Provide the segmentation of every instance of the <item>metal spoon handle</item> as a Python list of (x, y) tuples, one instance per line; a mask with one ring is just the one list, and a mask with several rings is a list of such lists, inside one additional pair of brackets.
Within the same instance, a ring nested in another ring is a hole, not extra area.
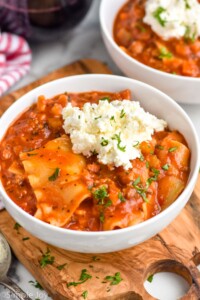
[(6, 277), (1, 281), (0, 282), (0, 283), (9, 289), (21, 300), (31, 300), (31, 298), (16, 284), (10, 279), (10, 278)]

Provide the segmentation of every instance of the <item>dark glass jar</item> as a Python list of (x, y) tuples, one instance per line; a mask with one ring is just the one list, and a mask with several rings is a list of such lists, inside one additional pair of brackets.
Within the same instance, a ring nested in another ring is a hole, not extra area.
[(85, 16), (91, 4), (92, 0), (0, 0), (0, 25), (1, 31), (11, 32), (22, 36), (29, 40), (40, 41), (54, 40), (61, 36), (68, 30), (69, 30), (76, 26)]

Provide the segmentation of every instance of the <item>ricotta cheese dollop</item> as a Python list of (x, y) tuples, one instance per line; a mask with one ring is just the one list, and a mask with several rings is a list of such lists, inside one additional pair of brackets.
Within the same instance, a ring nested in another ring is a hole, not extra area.
[(170, 38), (179, 38), (184, 37), (193, 40), (200, 36), (200, 3), (196, 0), (147, 0), (145, 7), (145, 16), (143, 21), (151, 26), (153, 31), (166, 40)]
[(127, 100), (120, 101), (116, 100), (111, 102), (100, 100), (98, 104), (85, 103), (82, 109), (78, 107), (73, 107), (69, 102), (62, 112), (64, 123), (63, 127), (66, 133), (69, 134), (72, 144), (72, 150), (76, 153), (82, 154), (88, 157), (95, 153), (97, 156), (99, 162), (106, 165), (111, 164), (117, 167), (122, 166), (126, 169), (132, 168), (131, 160), (141, 156), (140, 144), (141, 142), (151, 140), (154, 131), (162, 131), (167, 126), (166, 122), (145, 111), (140, 105), (139, 102)]

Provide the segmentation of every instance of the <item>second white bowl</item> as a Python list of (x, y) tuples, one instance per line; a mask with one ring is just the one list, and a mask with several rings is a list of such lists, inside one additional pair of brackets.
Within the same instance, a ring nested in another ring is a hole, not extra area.
[(102, 34), (104, 42), (109, 53), (112, 58), (116, 64), (122, 71), (126, 75), (131, 78), (139, 80), (149, 84), (159, 89), (164, 92), (170, 96), (176, 101), (181, 103), (196, 104), (200, 104), (200, 78), (195, 78), (175, 75), (167, 73), (157, 70), (145, 65), (133, 58), (127, 54), (118, 46), (114, 40), (113, 35), (113, 28), (115, 19), (117, 14), (120, 9), (128, 0), (102, 0), (100, 10), (100, 21)]

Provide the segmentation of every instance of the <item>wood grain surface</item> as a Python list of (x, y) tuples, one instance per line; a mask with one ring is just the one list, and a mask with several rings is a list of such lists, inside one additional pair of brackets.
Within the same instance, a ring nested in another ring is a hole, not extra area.
[[(126, 250), (108, 254), (96, 255), (76, 253), (56, 248), (45, 243), (32, 236), (22, 228), (18, 230), (14, 229), (15, 222), (6, 211), (0, 212), (0, 229), (7, 239), (17, 257), (49, 294), (55, 300), (64, 300), (62, 299), (76, 300), (83, 299), (83, 292), (88, 291), (87, 300), (146, 300), (154, 299), (144, 290), (143, 283), (148, 276), (157, 272), (164, 271), (174, 272), (181, 275), (188, 281), (190, 288), (187, 294), (180, 299), (189, 300), (200, 300), (200, 273), (196, 267), (200, 262), (200, 176), (197, 184), (189, 202), (178, 217), (163, 231), (151, 239), (135, 247)], [(33, 88), (54, 79), (77, 74), (92, 73), (110, 73), (110, 70), (102, 63), (94, 60), (87, 59), (78, 61), (55, 71), (41, 79), (2, 98), (0, 102), (0, 115), (16, 100), (22, 95)], [(67, 282), (78, 281), (83, 268), (93, 277), (84, 283), (76, 286), (67, 287)], [(40, 261), (43, 255), (48, 249), (54, 258), (54, 263), (41, 268)], [(103, 279), (109, 275), (113, 275), (119, 271), (123, 280), (117, 285), (111, 285)], [(66, 264), (61, 271), (57, 267)]]

